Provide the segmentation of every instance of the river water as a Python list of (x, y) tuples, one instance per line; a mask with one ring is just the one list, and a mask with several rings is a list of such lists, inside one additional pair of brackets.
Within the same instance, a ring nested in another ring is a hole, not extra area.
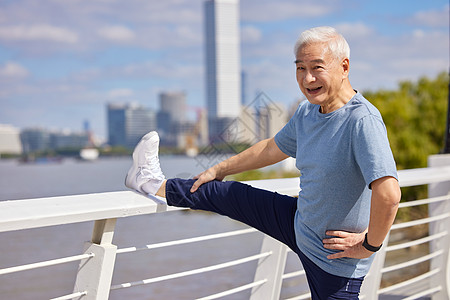
[[(67, 159), (59, 163), (37, 164), (22, 164), (14, 160), (0, 160), (0, 201), (10, 200), (126, 190), (124, 183), (124, 177), (131, 164), (131, 158), (103, 158), (93, 162), (85, 162)], [(259, 232), (239, 237), (160, 249), (118, 255), (112, 285), (141, 280), (224, 262), (258, 253), (261, 245), (262, 236)], [(118, 219), (113, 243), (121, 248), (134, 246), (138, 247), (154, 243), (247, 228), (242, 224), (214, 214), (189, 211), (174, 212)], [(0, 269), (7, 267), (81, 254), (84, 241), (90, 240), (93, 226), (93, 222), (82, 223), (0, 233)], [(202, 297), (252, 282), (256, 263), (253, 262), (219, 271), (211, 272), (170, 281), (111, 291), (110, 299), (193, 299)], [(0, 299), (24, 300), (29, 299), (48, 299), (72, 293), (78, 262), (61, 265), (0, 276)], [(175, 177), (188, 178), (200, 172), (214, 162), (204, 157), (194, 159), (185, 157), (163, 156), (161, 160), (161, 168), (168, 178)], [(283, 290), (283, 298), (298, 293), (298, 283), (291, 280), (286, 283)], [(242, 292), (223, 299), (248, 299), (250, 292)], [(288, 257), (289, 268), (298, 268), (297, 258)]]

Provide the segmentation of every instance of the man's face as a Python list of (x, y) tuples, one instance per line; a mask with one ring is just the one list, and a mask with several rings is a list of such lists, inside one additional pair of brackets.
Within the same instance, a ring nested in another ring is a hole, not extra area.
[(302, 92), (311, 103), (323, 106), (333, 106), (334, 102), (339, 101), (340, 92), (342, 88), (343, 82), (348, 77), (348, 58), (341, 61), (335, 58), (331, 53), (325, 43), (313, 43), (299, 48), (296, 59), (296, 76), (298, 84)]

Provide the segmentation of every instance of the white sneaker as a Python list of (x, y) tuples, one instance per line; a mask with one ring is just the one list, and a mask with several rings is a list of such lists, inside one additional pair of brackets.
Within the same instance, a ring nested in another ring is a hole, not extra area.
[[(133, 163), (127, 174), (125, 180), (125, 184), (128, 188), (133, 189), (142, 194), (155, 196), (165, 179), (165, 177), (161, 170), (158, 156), (159, 146), (159, 137), (157, 132), (153, 131), (142, 137), (133, 152)], [(145, 183), (145, 190), (142, 188)]]

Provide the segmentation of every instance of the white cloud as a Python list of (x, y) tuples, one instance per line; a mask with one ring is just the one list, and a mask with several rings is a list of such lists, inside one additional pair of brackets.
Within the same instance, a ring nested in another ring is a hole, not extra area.
[(410, 20), (412, 24), (421, 26), (436, 27), (441, 27), (448, 26), (449, 22), (449, 14), (450, 12), (449, 5), (445, 5), (442, 10), (437, 10), (421, 11), (415, 14)]
[(370, 27), (363, 23), (359, 22), (355, 23), (341, 23), (334, 26), (338, 32), (342, 34), (346, 39), (350, 39), (366, 37), (374, 31), (370, 28)]
[(0, 27), (0, 39), (8, 41), (49, 41), (72, 44), (78, 42), (78, 35), (71, 30), (65, 28), (44, 24), (37, 24), (35, 25), (20, 25), (6, 26)]
[(98, 30), (98, 34), (105, 39), (115, 42), (124, 43), (132, 41), (135, 39), (136, 35), (133, 31), (126, 27), (122, 26), (105, 26), (107, 27), (103, 27)]
[(434, 77), (440, 72), (447, 70), (449, 62), (448, 57), (449, 46), (448, 45), (448, 33), (436, 31), (436, 32), (429, 31), (411, 30), (410, 32), (400, 35), (390, 36), (382, 35), (376, 32), (353, 40), (350, 44), (352, 50), (351, 69), (351, 82), (356, 89), (365, 90), (369, 89), (374, 90), (381, 88), (395, 88), (397, 84), (400, 80), (415, 80), (422, 76), (427, 76)]
[(253, 43), (258, 42), (260, 41), (262, 37), (262, 33), (261, 32), (257, 27), (253, 26), (243, 26), (241, 29), (241, 38), (243, 42), (248, 43)]
[(149, 61), (136, 64), (130, 64), (107, 70), (106, 71), (113, 76), (131, 78), (153, 78), (159, 80), (165, 80), (169, 79), (171, 81), (182, 80), (188, 82), (192, 80), (198, 81), (198, 78), (203, 78), (203, 65), (172, 62), (159, 62)]
[(245, 21), (267, 22), (285, 20), (293, 18), (312, 18), (326, 15), (335, 10), (336, 4), (332, 1), (308, 1), (280, 0), (282, 1), (264, 0), (249, 0), (245, 1), (241, 1), (241, 5), (242, 19)]
[(24, 78), (28, 76), (29, 72), (26, 68), (21, 65), (14, 62), (8, 61), (10, 62), (6, 62), (4, 66), (0, 66), (0, 78), (5, 79), (11, 79)]
[(130, 97), (134, 95), (134, 91), (130, 89), (126, 88), (121, 88), (119, 89), (114, 89), (109, 91), (108, 93), (108, 97), (116, 99), (117, 98), (125, 98)]

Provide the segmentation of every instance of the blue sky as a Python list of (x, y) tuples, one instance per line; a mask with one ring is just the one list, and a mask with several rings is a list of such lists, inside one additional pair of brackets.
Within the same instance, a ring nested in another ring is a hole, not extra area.
[[(38, 126), (53, 129), (81, 130), (84, 119), (89, 121), (96, 135), (106, 136), (106, 102), (136, 102), (158, 110), (160, 91), (182, 90), (186, 92), (189, 107), (205, 106), (203, 27), (203, 0), (1, 0), (0, 5), (0, 124), (11, 124), (21, 128)], [(288, 105), (302, 97), (295, 80), (293, 46), (300, 32), (310, 27), (326, 25), (336, 27), (347, 39), (351, 48), (351, 64), (350, 79), (354, 88), (360, 90), (393, 89), (401, 80), (416, 80), (422, 76), (435, 77), (438, 73), (449, 69), (449, 0), (390, 0), (365, 1), (361, 0), (241, 0), (241, 65), (247, 76), (246, 98), (251, 101), (258, 91), (263, 91), (273, 100)]]

